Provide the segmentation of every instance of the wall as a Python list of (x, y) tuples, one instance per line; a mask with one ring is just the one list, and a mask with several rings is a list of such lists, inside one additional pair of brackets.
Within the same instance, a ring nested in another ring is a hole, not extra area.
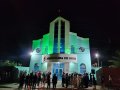
[[(25, 71), (27, 75), (29, 72), (29, 67), (19, 66), (15, 66), (15, 68), (16, 68), (20, 71), (18, 72), (23, 71)], [(19, 75), (19, 74), (18, 73), (18, 75)]]
[[(31, 56), (30, 67), (30, 73), (33, 69), (34, 71), (34, 64), (37, 63), (38, 63), (39, 67), (39, 70), (44, 71), (48, 70), (47, 69), (47, 63), (42, 63), (42, 54), (53, 54), (54, 40), (54, 23), (57, 21), (59, 21), (59, 29), (58, 29), (59, 31), (58, 36), (59, 34), (58, 39), (59, 39), (58, 42), (59, 45), (58, 46), (59, 50), (58, 50), (60, 53), (60, 40), (61, 37), (60, 33), (61, 35), (60, 25), (61, 27), (60, 22), (61, 20), (65, 22), (65, 53), (68, 54), (72, 54), (70, 53), (77, 54), (77, 58), (78, 62), (77, 60), (78, 63), (64, 63), (66, 64), (65, 67), (65, 71), (68, 72), (70, 71), (72, 74), (72, 72), (76, 72), (80, 73), (80, 64), (83, 63), (86, 65), (86, 70), (87, 70), (86, 72), (90, 73), (91, 71), (91, 60), (90, 53), (89, 42), (89, 38), (85, 38), (79, 37), (78, 38), (77, 33), (70, 32), (70, 22), (61, 17), (59, 17), (57, 18), (50, 23), (49, 33), (44, 35), (43, 34), (43, 38), (38, 40), (34, 40), (33, 43), (33, 55)], [(40, 53), (36, 53), (36, 49), (39, 48), (41, 49)], [(71, 46), (75, 47), (74, 48), (74, 52), (71, 52)], [(82, 51), (80, 50), (81, 46), (84, 50)]]
[[(76, 54), (77, 52), (77, 34), (72, 32), (69, 33), (69, 38), (70, 48), (69, 47), (70, 50), (71, 55), (72, 53)], [(74, 48), (74, 52), (71, 51), (72, 46)]]
[[(42, 52), (42, 47), (41, 49), (42, 44), (42, 40), (40, 39), (38, 40), (33, 40), (32, 47), (33, 45), (32, 50), (33, 52), (32, 53), (30, 62), (30, 66), (29, 69), (30, 67), (30, 72), (34, 71), (34, 67), (35, 63), (38, 63), (39, 69), (40, 70), (41, 70), (41, 66), (42, 60), (41, 62), (42, 58), (42, 54), (41, 56)], [(36, 50), (39, 49), (39, 52)]]
[(42, 54), (48, 54), (49, 52), (49, 33), (44, 35), (43, 34), (42, 45)]
[[(90, 52), (89, 43), (89, 39), (88, 38), (84, 38), (78, 37), (77, 42), (77, 48), (78, 48), (77, 52), (78, 66), (78, 71), (80, 74), (80, 66), (83, 62), (86, 66), (86, 72), (89, 73), (91, 72), (91, 61)], [(80, 48), (81, 47), (85, 49), (83, 50), (82, 52)]]

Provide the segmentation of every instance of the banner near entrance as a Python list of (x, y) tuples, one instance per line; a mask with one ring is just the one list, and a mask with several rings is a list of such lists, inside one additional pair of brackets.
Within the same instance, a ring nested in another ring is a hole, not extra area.
[(49, 55), (42, 55), (42, 62), (77, 62), (77, 55), (75, 54), (53, 54)]

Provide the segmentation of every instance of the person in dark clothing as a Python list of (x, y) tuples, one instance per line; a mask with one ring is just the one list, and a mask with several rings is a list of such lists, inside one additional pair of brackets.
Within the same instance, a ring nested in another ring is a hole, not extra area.
[(97, 85), (95, 78), (93, 74), (93, 80), (94, 90), (96, 90), (96, 83)]
[(65, 77), (66, 85), (66, 89), (68, 87), (69, 81), (68, 73), (66, 73), (66, 79)]
[(53, 85), (53, 89), (56, 88), (57, 81), (57, 77), (56, 74), (54, 74), (52, 80)]
[(89, 80), (88, 73), (86, 73), (84, 77), (84, 82), (85, 88), (88, 88)]
[(103, 74), (101, 76), (101, 82), (102, 88), (104, 88), (104, 84), (105, 78)]
[(39, 72), (37, 77), (38, 77), (37, 81), (37, 85), (38, 87), (40, 83), (41, 85), (41, 72)]
[(46, 78), (46, 77), (45, 73), (42, 74), (42, 78), (43, 88), (45, 86)]
[(19, 89), (23, 89), (22, 88), (24, 84), (25, 75), (23, 74), (20, 75), (19, 84)]
[(89, 83), (91, 87), (93, 83), (91, 82), (93, 82), (92, 79), (92, 74), (90, 72), (90, 79)]
[(111, 88), (112, 86), (112, 78), (110, 74), (109, 73), (108, 80), (108, 88)]
[(36, 87), (37, 79), (37, 75), (35, 75), (37, 74), (33, 75), (33, 83), (32, 88), (35, 88)]
[(71, 75), (69, 73), (68, 78), (68, 83), (70, 86), (71, 82), (70, 84)]
[(82, 77), (81, 80), (80, 87), (83, 88), (84, 86), (84, 77)]
[(34, 72), (30, 73), (30, 83), (29, 81), (30, 87), (33, 85), (33, 73)]
[(50, 74), (52, 73), (48, 73), (47, 76), (47, 88), (50, 88)]
[(25, 89), (27, 85), (27, 89), (29, 84), (30, 80), (29, 82), (30, 78), (29, 73), (25, 78)]

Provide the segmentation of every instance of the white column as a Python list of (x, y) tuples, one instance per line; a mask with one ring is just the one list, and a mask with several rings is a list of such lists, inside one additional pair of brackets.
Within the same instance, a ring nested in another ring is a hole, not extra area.
[(47, 72), (51, 72), (52, 74), (52, 64), (53, 63), (49, 62), (48, 62), (47, 66), (48, 64), (47, 68)]
[(64, 65), (64, 71), (65, 73), (69, 73), (69, 62), (66, 62)]

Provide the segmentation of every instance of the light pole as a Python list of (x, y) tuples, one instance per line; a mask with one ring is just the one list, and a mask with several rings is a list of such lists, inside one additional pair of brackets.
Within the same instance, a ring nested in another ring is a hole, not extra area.
[(97, 58), (98, 65), (97, 65), (99, 68), (99, 54), (97, 53), (95, 53), (95, 57)]

